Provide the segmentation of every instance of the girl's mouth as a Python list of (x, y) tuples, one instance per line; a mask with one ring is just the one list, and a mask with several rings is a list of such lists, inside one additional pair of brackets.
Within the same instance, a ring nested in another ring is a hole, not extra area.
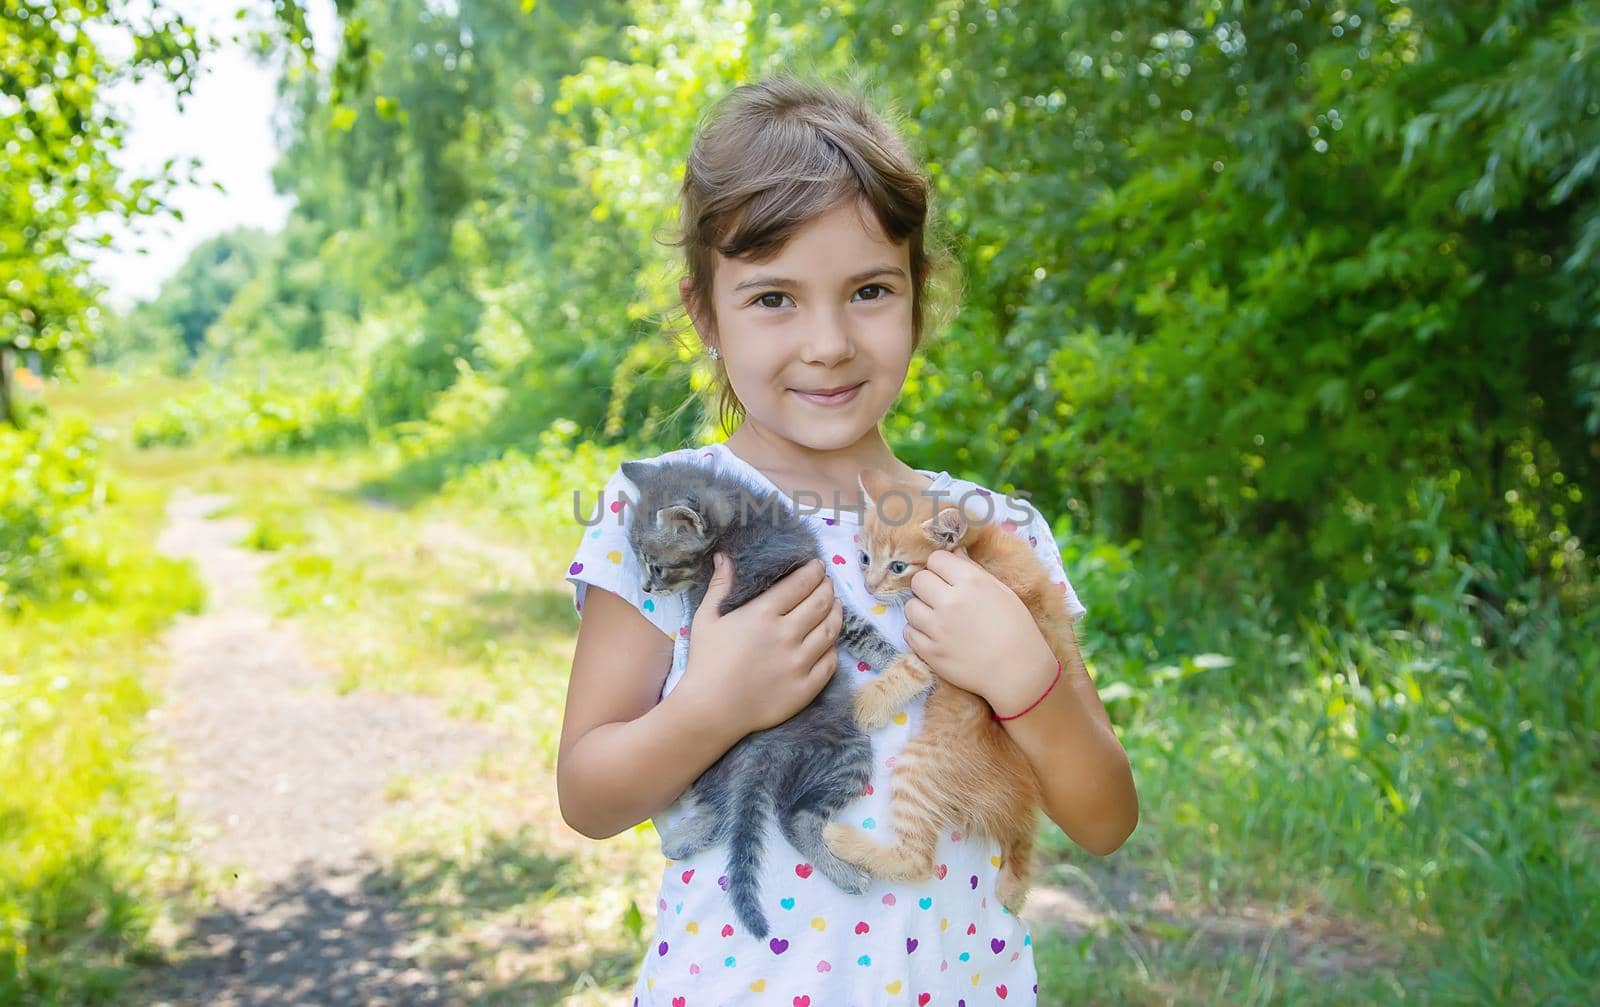
[(865, 382), (862, 382), (844, 389), (833, 394), (823, 395), (794, 389), (795, 393), (805, 400), (821, 406), (833, 406), (845, 404), (853, 399)]

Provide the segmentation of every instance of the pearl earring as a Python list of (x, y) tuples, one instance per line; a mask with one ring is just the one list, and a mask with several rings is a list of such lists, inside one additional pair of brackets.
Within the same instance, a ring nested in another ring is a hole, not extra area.
[(720, 360), (720, 354), (718, 349), (714, 346), (709, 348), (709, 355), (712, 360)]

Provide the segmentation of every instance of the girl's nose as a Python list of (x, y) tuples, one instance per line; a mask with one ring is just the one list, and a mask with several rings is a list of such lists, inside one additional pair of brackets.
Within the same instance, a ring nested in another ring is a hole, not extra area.
[(847, 320), (841, 312), (825, 311), (818, 314), (808, 331), (808, 336), (804, 348), (806, 361), (820, 366), (831, 367), (854, 356), (854, 335)]

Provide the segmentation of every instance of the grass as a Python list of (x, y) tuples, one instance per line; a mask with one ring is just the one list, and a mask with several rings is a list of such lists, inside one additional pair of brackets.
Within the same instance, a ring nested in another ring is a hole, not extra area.
[(173, 800), (147, 768), (146, 718), (158, 698), (147, 672), (159, 663), (155, 635), (177, 612), (198, 610), (202, 600), (199, 584), (186, 566), (152, 556), (143, 532), (159, 510), (158, 498), (134, 492), (101, 518), (106, 553), (97, 588), (80, 596), (0, 616), (0, 1003), (83, 1005), (115, 1002), (133, 969), (156, 953), (150, 935), (165, 910), (164, 891), (187, 875)]
[[(1592, 939), (1600, 881), (1591, 853), (1600, 835), (1600, 787), (1595, 780), (1600, 701), (1600, 624), (1553, 608), (1531, 608), (1490, 639), (1449, 589), (1439, 589), (1427, 626), (1342, 625), (1336, 616), (1271, 633), (1240, 612), (1213, 611), (1205, 628), (1232, 662), (1180, 662), (1178, 674), (1153, 671), (1146, 640), (1094, 638), (1095, 625), (1118, 625), (1113, 605), (1139, 605), (1138, 594), (1104, 591), (1086, 640), (1140, 785), (1143, 821), (1126, 848), (1104, 861), (1081, 854), (1052, 828), (1042, 844), (1048, 879), (1088, 908), (1056, 932), (1035, 931), (1043, 1004), (1591, 1003), (1600, 965)], [(431, 960), (463, 962), (459, 994), (469, 1003), (613, 1003), (630, 984), (651, 918), (659, 859), (650, 827), (597, 845), (563, 827), (554, 797), (553, 764), (576, 620), (561, 574), (571, 551), (570, 486), (598, 485), (617, 457), (555, 436), (530, 455), (516, 452), (419, 487), (407, 481), (405, 459), (386, 448), (265, 457), (165, 448), (111, 454), (148, 538), (164, 494), (178, 483), (233, 494), (232, 510), (252, 521), (251, 544), (274, 554), (266, 584), (277, 613), (299, 624), (343, 690), (424, 694), (509, 739), (462, 776), (397, 778), (386, 791), (394, 807), (382, 830), (383, 877), (427, 931)], [(53, 898), (60, 926), (28, 945), (34, 996), (69, 1003), (114, 997), (118, 973), (136, 963), (158, 905), (136, 865), (162, 862), (171, 824), (159, 790), (137, 772), (138, 721), (150, 701), (147, 684), (130, 691), (139, 649), (171, 609), (127, 603), (61, 647), (72, 696), (99, 695), (102, 705), (62, 704), (35, 690), (14, 709), (50, 706), (54, 726), (29, 728), (41, 750), (98, 724), (122, 725), (80, 758), (116, 780), (81, 792), (124, 794), (99, 806), (110, 847), (43, 832), (61, 858), (11, 878), (1, 934), (17, 934), (18, 898)], [(0, 793), (43, 793), (39, 763), (24, 771), (0, 760)], [(108, 398), (109, 421), (128, 423), (136, 396)], [(89, 899), (111, 884), (126, 900)], [(42, 652), (37, 626), (25, 652)], [(1, 843), (15, 821), (0, 813)], [(30, 690), (54, 681), (29, 673)]]

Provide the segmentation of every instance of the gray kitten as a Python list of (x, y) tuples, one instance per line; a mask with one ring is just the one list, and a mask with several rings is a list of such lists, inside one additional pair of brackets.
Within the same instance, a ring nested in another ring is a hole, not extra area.
[[(691, 812), (673, 843), (663, 845), (664, 856), (680, 861), (725, 838), (729, 844), (727, 889), (736, 914), (752, 934), (764, 939), (769, 931), (758, 893), (761, 841), (768, 816), (774, 813), (786, 839), (816, 868), (843, 890), (859, 895), (868, 884), (869, 874), (833, 855), (822, 839), (822, 830), (832, 816), (861, 794), (871, 775), (871, 745), (853, 716), (849, 676), (836, 670), (826, 687), (805, 707), (784, 723), (747, 735), (704, 772), (684, 796)], [(811, 528), (774, 492), (753, 487), (737, 478), (689, 461), (625, 462), (620, 468), (640, 491), (628, 538), (645, 572), (645, 590), (687, 592), (689, 619), (697, 612), (712, 579), (714, 552), (723, 551), (733, 560), (733, 583), (719, 610), (723, 615), (762, 593), (801, 565), (819, 557), (820, 544)], [(838, 650), (846, 652), (883, 670), (901, 654), (867, 619), (846, 605)]]

